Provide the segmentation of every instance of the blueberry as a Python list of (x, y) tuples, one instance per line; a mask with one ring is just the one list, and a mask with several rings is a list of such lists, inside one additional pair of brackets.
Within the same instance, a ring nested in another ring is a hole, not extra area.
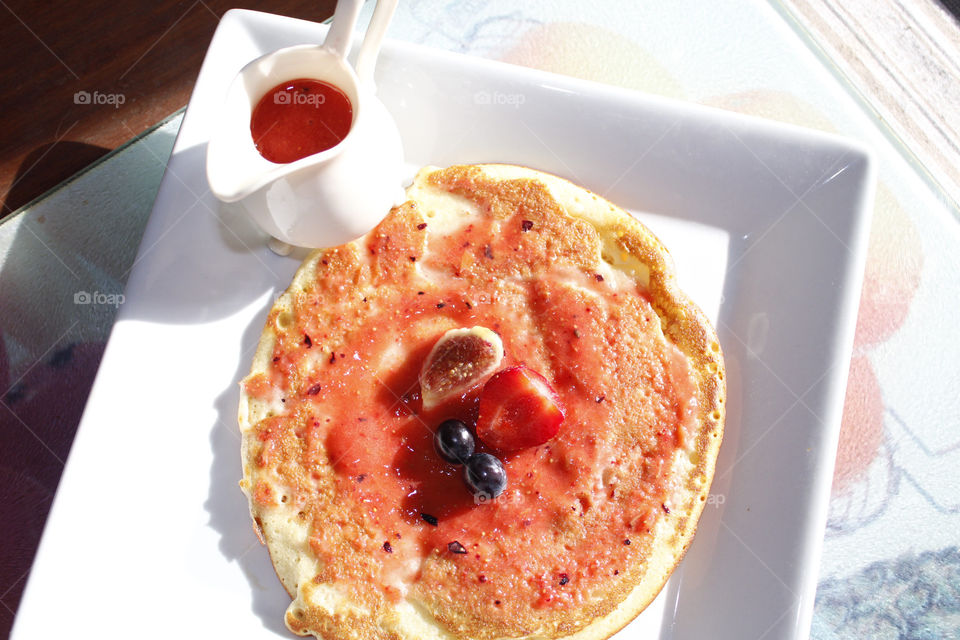
[(467, 425), (460, 420), (448, 419), (439, 425), (434, 435), (434, 445), (437, 452), (444, 460), (452, 464), (462, 464), (473, 454), (475, 446), (474, 437)]
[(495, 499), (505, 490), (507, 482), (507, 475), (502, 463), (499, 459), (489, 453), (478, 453), (471, 456), (465, 463), (464, 479), (468, 487), (478, 501), (485, 501)]

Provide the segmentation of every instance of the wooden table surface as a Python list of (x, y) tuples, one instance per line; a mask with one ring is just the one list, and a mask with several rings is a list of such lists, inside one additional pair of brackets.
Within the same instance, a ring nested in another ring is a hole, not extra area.
[(960, 4), (957, 0), (941, 3), (928, 0), (778, 0), (800, 32), (805, 34), (828, 68), (832, 68), (868, 113), (872, 113), (880, 127), (946, 202), (950, 202), (955, 213), (960, 212), (960, 30), (956, 17), (960, 12)]
[(332, 15), (336, 0), (250, 0), (241, 4), (225, 0), (157, 0), (153, 2), (119, 2), (99, 0), (71, 3), (49, 3), (26, 0), (0, 0), (0, 56), (0, 136), (0, 218), (16, 210), (186, 104), (206, 50), (220, 17), (230, 8), (239, 7), (321, 21)]

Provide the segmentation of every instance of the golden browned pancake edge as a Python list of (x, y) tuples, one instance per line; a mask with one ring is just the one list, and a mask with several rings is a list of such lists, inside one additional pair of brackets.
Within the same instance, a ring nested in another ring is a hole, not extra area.
[[(536, 637), (593, 640), (607, 638), (627, 624), (655, 598), (689, 546), (706, 502), (722, 437), (725, 409), (724, 359), (715, 332), (705, 315), (678, 287), (669, 253), (649, 230), (630, 215), (604, 199), (559, 177), (510, 165), (478, 165), (441, 170), (423, 169), (413, 186), (425, 189), (442, 174), (448, 182), (461, 175), (492, 190), (506, 184), (510, 190), (528, 180), (539, 183), (567, 216), (590, 224), (600, 237), (603, 260), (644, 286), (660, 319), (663, 333), (685, 354), (696, 382), (697, 424), (693, 446), (673, 458), (671, 509), (657, 520), (652, 532), (652, 551), (636, 584), (629, 588), (612, 589), (597, 607), (584, 607), (574, 612), (559, 611), (566, 620)], [(241, 487), (248, 496), (257, 534), (265, 541), (282, 584), (295, 601), (287, 615), (287, 626), (304, 635), (311, 632), (328, 640), (371, 638), (453, 637), (439, 627), (446, 621), (441, 614), (426, 622), (420, 619), (386, 628), (363, 614), (363, 608), (331, 588), (304, 585), (303, 577), (317, 571), (303, 527), (298, 528), (295, 515), (281, 505), (266, 510), (253, 499), (252, 490), (256, 473), (252, 450), (254, 425), (272, 412), (271, 405), (249, 396), (242, 387), (239, 414), (244, 472)], [(306, 259), (288, 290), (273, 307), (258, 346), (248, 380), (269, 370), (283, 315), (294, 313), (293, 296), (316, 278), (317, 264), (324, 252), (316, 250)], [(515, 637), (499, 633), (495, 624), (475, 629), (478, 638)], [(398, 608), (387, 617), (409, 617), (417, 608)], [(417, 630), (415, 635), (397, 634), (399, 627)]]

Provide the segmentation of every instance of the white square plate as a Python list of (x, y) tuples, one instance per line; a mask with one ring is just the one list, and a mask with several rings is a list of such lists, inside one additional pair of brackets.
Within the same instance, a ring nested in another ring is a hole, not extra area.
[[(377, 67), (380, 96), (397, 118), (410, 167), (484, 161), (518, 163), (564, 176), (641, 215), (672, 250), (682, 285), (717, 321), (728, 367), (728, 422), (711, 498), (688, 556), (656, 602), (617, 637), (770, 639), (805, 637), (809, 629), (818, 563), (863, 266), (872, 180), (868, 153), (839, 138), (507, 65), (389, 42)], [(250, 526), (246, 502), (237, 486), (240, 470), (236, 422), (237, 382), (246, 372), (268, 308), (298, 267), (298, 259), (274, 257), (253, 225), (221, 208), (208, 191), (204, 170), (206, 139), (230, 79), (243, 64), (269, 50), (292, 44), (323, 41), (325, 26), (253, 12), (233, 11), (224, 17), (212, 41), (165, 174), (120, 311), (63, 477), (15, 624), (15, 639), (41, 638), (68, 629), (71, 635), (104, 639), (192, 637), (262, 638), (288, 635), (281, 618), (288, 600)]]

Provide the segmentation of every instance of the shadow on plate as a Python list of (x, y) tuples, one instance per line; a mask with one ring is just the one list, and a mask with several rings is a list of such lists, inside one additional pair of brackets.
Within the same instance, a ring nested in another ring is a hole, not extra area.
[(725, 304), (720, 306), (718, 335), (724, 350), (727, 389), (725, 422), (723, 440), (718, 457), (715, 473), (706, 504), (700, 518), (695, 536), (687, 553), (659, 597), (665, 597), (665, 602), (659, 640), (676, 640), (678, 616), (690, 615), (691, 604), (696, 607), (696, 597), (702, 597), (702, 589), (698, 590), (710, 568), (709, 558), (717, 551), (719, 537), (729, 535), (723, 531), (725, 526), (723, 521), (732, 476), (725, 471), (732, 469), (741, 453), (743, 391), (741, 373), (740, 351), (736, 338), (721, 327), (729, 327), (733, 320), (733, 305), (728, 302), (735, 299), (737, 283), (727, 279), (724, 284), (723, 297)]
[(272, 299), (253, 319), (243, 334), (239, 364), (230, 384), (217, 398), (214, 404), (218, 416), (210, 431), (210, 442), (214, 461), (211, 467), (209, 497), (205, 505), (210, 517), (209, 524), (220, 536), (219, 549), (228, 561), (238, 563), (249, 583), (251, 596), (251, 609), (262, 621), (265, 628), (285, 637), (290, 635), (283, 621), (290, 599), (275, 574), (266, 547), (262, 546), (254, 532), (247, 501), (238, 484), (242, 474), (240, 451), (240, 434), (237, 422), (237, 411), (239, 400), (239, 382), (249, 371), (252, 356), (261, 334), (266, 316), (272, 303)]
[[(196, 324), (211, 322), (230, 316), (260, 298), (265, 292), (285, 287), (308, 251), (298, 250), (285, 257), (277, 256), (266, 247), (268, 236), (257, 227), (251, 219), (236, 207), (222, 204), (209, 192), (205, 179), (198, 181), (196, 175), (205, 175), (206, 144), (179, 151), (171, 157), (164, 180), (174, 186), (160, 190), (154, 213), (147, 227), (127, 290), (123, 319), (137, 319), (163, 323)], [(203, 191), (198, 191), (197, 183), (202, 183)]]

